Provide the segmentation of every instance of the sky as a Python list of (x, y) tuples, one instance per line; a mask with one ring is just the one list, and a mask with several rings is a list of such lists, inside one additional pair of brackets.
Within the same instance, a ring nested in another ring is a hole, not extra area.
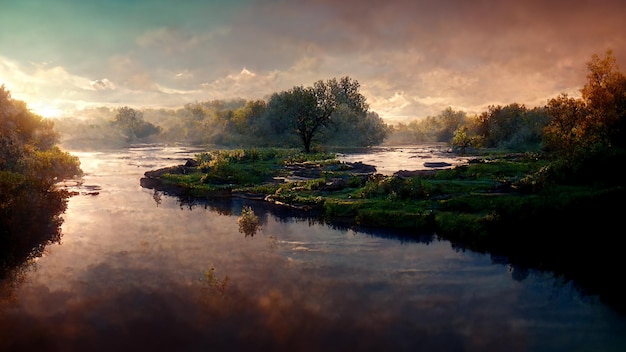
[(268, 99), (271, 94), (288, 90), (296, 86), (311, 86), (317, 81), (348, 76), (357, 82), (370, 107), (388, 123), (407, 122), (428, 116), (435, 116), (448, 107), (472, 114), (484, 112), (491, 105), (523, 104), (529, 107), (540, 106), (562, 93), (577, 97), (586, 80), (587, 63), (595, 53), (601, 56), (610, 48), (623, 73), (626, 66), (626, 2), (622, 0), (306, 0), (0, 0), (0, 81), (15, 99), (25, 101), (31, 110), (45, 117), (80, 116), (81, 110), (93, 107), (178, 108), (190, 103), (222, 99)]

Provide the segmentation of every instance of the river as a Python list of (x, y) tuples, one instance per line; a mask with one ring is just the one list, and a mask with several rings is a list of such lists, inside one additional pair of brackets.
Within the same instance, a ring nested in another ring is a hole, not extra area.
[[(93, 152), (69, 151), (80, 158), (85, 175), (80, 183), (67, 182), (64, 186), (76, 192), (63, 215), (61, 243), (49, 245), (43, 256), (24, 268), (0, 290), (0, 351), (206, 351), (211, 350), (302, 351), (626, 351), (626, 318), (595, 297), (582, 295), (574, 285), (551, 274), (507, 264), (504, 259), (457, 248), (433, 235), (407, 237), (393, 232), (358, 232), (276, 212), (259, 203), (235, 199), (211, 203), (183, 200), (139, 186), (143, 172), (182, 163), (198, 151), (180, 146), (137, 146), (129, 149)], [(440, 160), (438, 156), (423, 155), (417, 147), (377, 149), (374, 154), (343, 155), (347, 161), (376, 161), (382, 170), (419, 169), (425, 159)], [(239, 232), (237, 220), (244, 205), (250, 205), (261, 218), (261, 228), (253, 236)]]

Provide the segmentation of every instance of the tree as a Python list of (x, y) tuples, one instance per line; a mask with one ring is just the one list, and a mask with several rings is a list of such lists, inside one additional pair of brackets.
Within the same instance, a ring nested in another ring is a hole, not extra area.
[(472, 139), (468, 132), (469, 128), (464, 126), (456, 130), (453, 137), (452, 142), (453, 147), (460, 150), (461, 154), (465, 154), (467, 148), (472, 145)]
[(132, 141), (136, 139), (136, 132), (140, 125), (143, 120), (143, 116), (142, 112), (131, 108), (127, 106), (119, 108), (115, 117), (112, 124), (120, 129), (127, 139), (127, 140)]
[(134, 109), (127, 106), (119, 108), (112, 124), (121, 130), (128, 142), (132, 142), (138, 139), (144, 138), (161, 132), (161, 129), (151, 123), (144, 121), (143, 116), (143, 112)]
[(626, 76), (620, 72), (616, 60), (610, 48), (602, 58), (595, 53), (587, 64), (588, 72), (587, 77), (588, 81), (581, 90), (583, 100), (589, 110), (589, 114), (581, 127), (585, 136), (607, 146), (613, 146), (626, 147)]
[(266, 102), (263, 100), (258, 100), (254, 101), (250, 101), (246, 102), (245, 106), (239, 108), (234, 111), (232, 119), (233, 125), (233, 129), (232, 133), (240, 139), (242, 144), (248, 143), (251, 144), (258, 144), (262, 139), (261, 133), (262, 117), (264, 116), (267, 106)]
[(580, 150), (586, 140), (582, 134), (583, 132), (582, 127), (588, 114), (587, 108), (582, 100), (569, 97), (567, 94), (561, 94), (556, 98), (550, 99), (546, 107), (547, 113), (551, 118), (550, 123), (544, 128), (544, 146), (546, 150), (563, 156), (572, 156), (578, 150)]
[(272, 94), (268, 101), (266, 108), (258, 125), (262, 144), (266, 145), (288, 147), (297, 147), (300, 143), (298, 137), (295, 133), (295, 122), (292, 111), (294, 102), (293, 95), (290, 90)]
[(482, 140), (486, 147), (494, 147), (516, 149), (525, 148), (529, 140), (533, 140), (537, 137), (529, 131), (536, 131), (536, 121), (531, 121), (528, 116), (539, 118), (537, 111), (533, 111), (533, 114), (529, 114), (529, 110), (523, 105), (513, 103), (505, 106), (489, 106), (487, 111), (480, 114), (475, 121), (475, 127), (478, 135)]
[(319, 135), (320, 139), (327, 145), (340, 146), (347, 146), (368, 147), (382, 143), (387, 138), (391, 131), (391, 129), (377, 113), (372, 111), (367, 112), (364, 116), (360, 116), (347, 109), (341, 107), (332, 115), (332, 123), (321, 131)]
[(82, 173), (79, 167), (79, 159), (61, 150), (55, 145), (59, 136), (53, 130), (54, 125), (51, 121), (31, 112), (25, 102), (12, 99), (9, 91), (2, 85), (0, 89), (0, 174), (6, 176), (10, 174), (18, 174), (26, 177), (39, 185), (43, 190), (47, 189), (58, 179), (71, 177)]
[(444, 109), (438, 117), (441, 123), (441, 129), (438, 133), (437, 137), (437, 141), (444, 142), (450, 142), (454, 137), (457, 130), (465, 123), (466, 119), (466, 113), (463, 111), (455, 111), (450, 107)]
[(390, 133), (391, 129), (376, 112), (371, 111), (366, 113), (364, 117), (358, 120), (355, 129), (358, 134), (355, 139), (356, 146), (361, 146), (368, 147), (380, 144), (387, 138)]
[(595, 155), (602, 154), (615, 147), (625, 148), (626, 139), (626, 78), (619, 70), (611, 50), (608, 50), (603, 58), (594, 54), (587, 64), (588, 72), (587, 77), (588, 81), (581, 90), (582, 99), (569, 98), (565, 93), (556, 98), (549, 100), (546, 109), (552, 120), (544, 132), (546, 149), (569, 159), (581, 161)]
[(359, 83), (346, 76), (338, 80), (334, 78), (325, 81), (321, 80), (314, 83), (312, 87), (297, 86), (287, 91), (273, 95), (268, 104), (268, 112), (277, 115), (271, 117), (272, 125), (276, 132), (281, 133), (288, 129), (294, 129), (304, 148), (305, 152), (309, 153), (314, 139), (319, 133), (321, 129), (332, 123), (333, 115), (341, 109), (349, 111), (361, 117), (365, 117), (368, 107), (365, 97), (359, 93)]
[[(319, 128), (328, 124), (333, 111), (330, 100), (331, 96), (318, 96), (313, 88), (295, 87), (289, 91), (288, 103), (290, 115), (295, 118), (295, 128), (298, 136), (302, 142), (306, 153), (310, 153), (312, 140)], [(325, 90), (317, 93), (326, 94)]]

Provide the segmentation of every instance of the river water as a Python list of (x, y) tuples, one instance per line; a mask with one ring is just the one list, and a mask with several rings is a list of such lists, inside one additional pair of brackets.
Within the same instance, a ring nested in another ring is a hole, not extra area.
[[(597, 297), (581, 295), (574, 285), (548, 273), (508, 265), (500, 258), (460, 249), (431, 235), (409, 237), (389, 232), (361, 232), (325, 225), (311, 219), (292, 217), (249, 201), (235, 200), (207, 203), (179, 199), (139, 186), (143, 172), (182, 163), (198, 151), (178, 146), (138, 146), (130, 149), (96, 152), (70, 151), (80, 158), (85, 175), (81, 183), (65, 183), (78, 194), (70, 198), (63, 222), (61, 243), (48, 246), (46, 253), (21, 271), (12, 281), (3, 283), (0, 307), (0, 351), (206, 351), (210, 350), (307, 351), (626, 351), (626, 318), (601, 302)], [(375, 154), (345, 155), (346, 161), (382, 160), (390, 163), (378, 165), (388, 173), (393, 167), (420, 169), (424, 158), (432, 159), (433, 151), (407, 147), (378, 149)], [(237, 221), (244, 204), (252, 207), (261, 220), (261, 228), (252, 236), (240, 232)]]

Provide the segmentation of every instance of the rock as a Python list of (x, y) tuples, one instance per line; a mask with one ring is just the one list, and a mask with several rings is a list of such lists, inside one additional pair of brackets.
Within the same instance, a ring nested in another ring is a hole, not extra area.
[(153, 179), (160, 178), (162, 175), (167, 174), (183, 174), (183, 172), (181, 168), (181, 166), (170, 166), (172, 167), (167, 167), (155, 170), (149, 171), (147, 171), (143, 174), (148, 178), (155, 178)]
[(193, 171), (194, 167), (188, 167), (184, 165), (176, 165), (178, 166), (173, 166), (145, 172), (144, 176), (148, 178), (159, 178), (165, 174), (186, 174), (191, 171)]
[(452, 166), (452, 164), (445, 162), (424, 162), (424, 167), (437, 168), (447, 167)]
[(325, 185), (321, 187), (322, 192), (323, 191), (338, 191), (343, 189), (346, 188), (347, 184), (345, 180), (341, 178), (334, 178), (329, 181), (325, 183)]
[(368, 164), (364, 164), (363, 162), (355, 162), (351, 163), (345, 163), (348, 165), (352, 168), (351, 172), (353, 173), (366, 174), (372, 174), (376, 172), (377, 171), (376, 167)]
[(187, 159), (186, 164), (185, 162), (184, 166), (189, 168), (194, 167), (198, 167), (199, 165), (199, 163), (194, 159)]
[(396, 172), (392, 175), (402, 178), (421, 177), (430, 177), (435, 175), (437, 171), (438, 170), (401, 170)]

